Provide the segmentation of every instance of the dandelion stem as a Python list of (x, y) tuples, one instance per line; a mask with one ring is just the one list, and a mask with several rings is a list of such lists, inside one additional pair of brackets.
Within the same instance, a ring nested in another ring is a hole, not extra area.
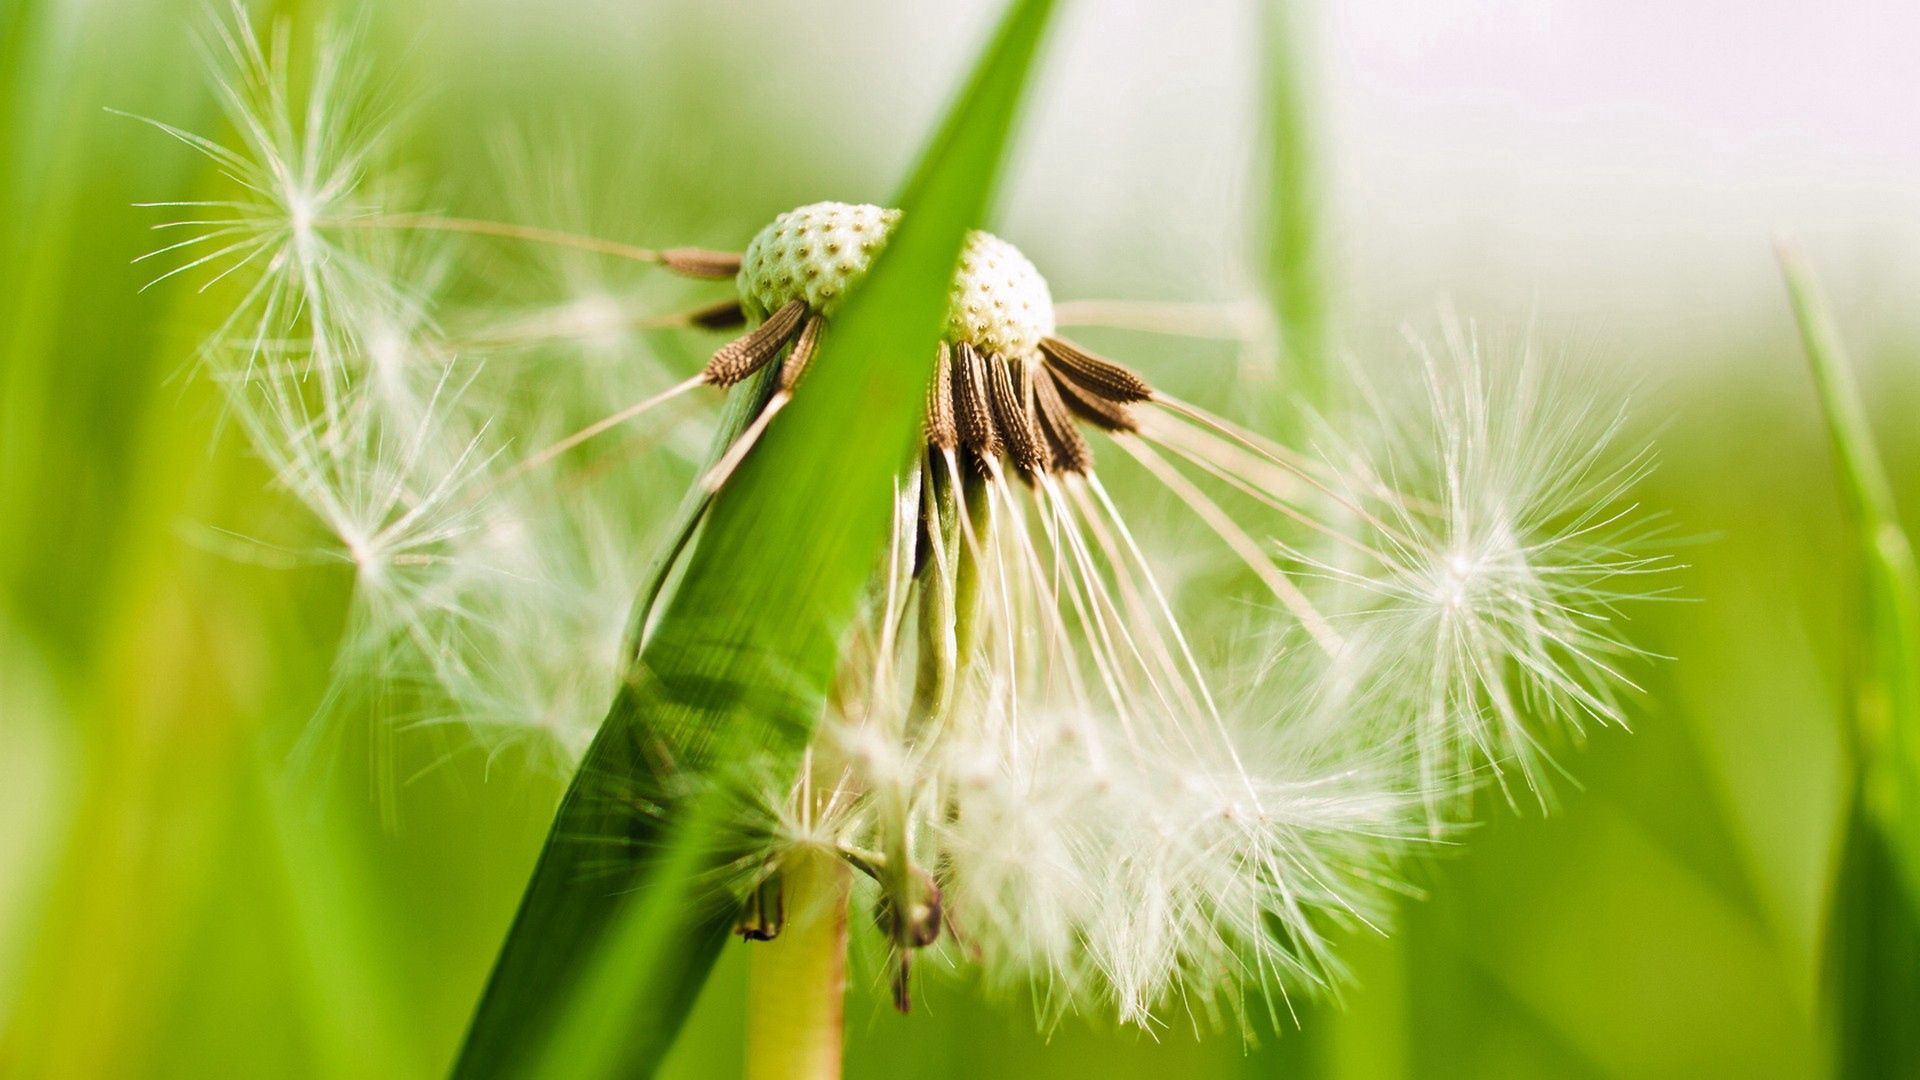
[(745, 1074), (747, 1080), (817, 1080), (840, 1077), (851, 871), (843, 861), (826, 853), (803, 848), (783, 865), (786, 919), (782, 931), (774, 940), (752, 944), (748, 990), (748, 1021)]

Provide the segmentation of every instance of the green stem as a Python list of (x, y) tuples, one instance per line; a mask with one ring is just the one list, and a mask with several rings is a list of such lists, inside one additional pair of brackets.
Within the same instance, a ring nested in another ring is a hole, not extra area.
[(752, 944), (749, 974), (745, 1076), (748, 1080), (833, 1080), (841, 1075), (849, 900), (851, 873), (845, 862), (827, 853), (803, 851), (782, 864), (785, 924), (774, 940)]

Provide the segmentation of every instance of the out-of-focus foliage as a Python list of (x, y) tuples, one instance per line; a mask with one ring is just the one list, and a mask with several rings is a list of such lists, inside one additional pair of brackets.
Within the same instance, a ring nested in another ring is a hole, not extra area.
[[(218, 422), (217, 394), (184, 374), (206, 300), (179, 282), (139, 293), (152, 272), (129, 261), (157, 245), (135, 203), (198, 189), (203, 163), (105, 106), (207, 129), (217, 124), (189, 48), (200, 5), (173, 0), (15, 2), (0, 12), (0, 821), (0, 1074), (27, 1076), (434, 1076), (447, 1068), (563, 786), (541, 763), (405, 740), (392, 779), (369, 771), (371, 726), (342, 725), (326, 761), (295, 767), (289, 752), (315, 715), (347, 600), (342, 575), (237, 562), (215, 529), (280, 536), (302, 521)], [(1695, 333), (1686, 355), (1661, 355), (1623, 314), (1617, 336), (1664, 366), (1635, 396), (1662, 460), (1640, 497), (1684, 543), (1673, 585), (1694, 602), (1642, 607), (1635, 636), (1673, 661), (1648, 668), (1631, 735), (1597, 734), (1552, 815), (1504, 812), (1435, 862), (1392, 941), (1356, 938), (1347, 950), (1357, 981), (1340, 1008), (1300, 1005), (1303, 1025), (1245, 1054), (1232, 1035), (1199, 1041), (1177, 1027), (1154, 1039), (1071, 1022), (1045, 1038), (1023, 1002), (984, 1002), (959, 980), (931, 979), (913, 1016), (893, 1016), (883, 986), (857, 986), (848, 1007), (851, 1075), (1194, 1076), (1740, 1076), (1820, 1073), (1816, 954), (1843, 786), (1840, 568), (1848, 550), (1821, 431), (1785, 309), (1776, 305)], [(807, 89), (846, 77), (795, 57), (822, 40), (699, 4), (480, 6), (427, 2), (370, 13), (370, 61), (417, 101), (405, 151), (431, 182), (497, 183), (486, 147), (502, 128), (571, 133), (597, 232), (647, 242), (737, 246), (777, 210), (819, 198), (883, 199), (919, 140), (878, 141), (808, 106)], [(728, 947), (672, 1063), (677, 1076), (738, 1069), (744, 959)], [(1098, 338), (1198, 399), (1234, 392), (1235, 347), (1112, 333)], [(1166, 238), (1146, 230), (1082, 258), (1027, 234), (1057, 286), (1136, 288), (1140, 277), (1111, 258), (1152, 266)], [(901, 105), (922, 128), (967, 56), (943, 36), (900, 34)], [(1913, 345), (1878, 333), (1867, 309), (1851, 312), (1876, 411), (1910, 415), (1917, 387), (1884, 374)], [(1912, 425), (1879, 424), (1900, 505), (1920, 506)], [(651, 347), (693, 355), (703, 342), (666, 335)], [(1605, 340), (1575, 350), (1580, 363), (1604, 363)], [(1356, 327), (1361, 345), (1389, 339), (1380, 327)], [(304, 23), (323, 5), (285, 4)]]

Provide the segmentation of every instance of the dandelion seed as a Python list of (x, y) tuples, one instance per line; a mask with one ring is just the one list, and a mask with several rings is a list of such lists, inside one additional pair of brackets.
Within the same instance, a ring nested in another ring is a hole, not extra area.
[[(260, 30), (238, 6), (207, 34), (205, 51), (220, 74), (214, 85), (235, 136), (231, 146), (150, 121), (209, 160), (224, 191), (211, 198), (148, 204), (178, 216), (155, 226), (170, 239), (144, 261), (171, 263), (157, 277), (192, 274), (227, 298), (229, 314), (208, 332), (200, 364), (225, 393), (230, 413), (286, 492), (310, 509), (327, 538), (286, 544), (297, 562), (343, 564), (353, 572), (354, 594), (328, 707), (342, 710), (378, 686), (406, 689), (388, 716), (394, 727), (494, 749), (525, 742), (558, 770), (573, 764), (601, 717), (622, 669), (628, 610), (645, 562), (635, 523), (659, 519), (676, 491), (603, 467), (636, 443), (554, 476), (551, 463), (587, 440), (566, 441), (582, 416), (601, 416), (612, 403), (660, 394), (660, 369), (644, 359), (608, 371), (558, 363), (557, 343), (605, 344), (635, 323), (615, 284), (572, 266), (543, 316), (503, 320), (498, 305), (453, 297), (475, 291), (463, 275), (483, 262), (462, 244), (476, 231), (388, 225), (398, 212), (399, 189), (380, 174), (388, 128), (350, 35), (318, 40), (299, 91), (289, 76), (291, 42), (284, 23)], [(682, 466), (692, 455), (677, 412), (644, 440), (658, 460)], [(305, 743), (313, 749), (334, 720), (322, 717)], [(528, 288), (512, 305), (523, 312), (537, 295)]]
[(1635, 653), (1619, 628), (1622, 603), (1658, 592), (1647, 579), (1670, 568), (1662, 558), (1647, 555), (1650, 524), (1637, 515), (1628, 494), (1650, 468), (1644, 454), (1616, 454), (1623, 418), (1587, 415), (1591, 395), (1544, 383), (1536, 361), (1504, 374), (1489, 370), (1479, 341), (1449, 322), (1444, 352), (1420, 351), (1427, 408), (1389, 434), (1382, 472), (1348, 478), (1348, 499), (1377, 512), (1361, 525), (1379, 556), (1371, 566), (1320, 562), (1321, 570), (1359, 595), (1353, 669), (1381, 700), (1360, 714), (1414, 715), (1423, 787), (1442, 791), (1445, 778), (1485, 765), (1515, 772), (1539, 798), (1546, 739), (1592, 726), (1625, 726), (1618, 690), (1632, 685), (1621, 664)]

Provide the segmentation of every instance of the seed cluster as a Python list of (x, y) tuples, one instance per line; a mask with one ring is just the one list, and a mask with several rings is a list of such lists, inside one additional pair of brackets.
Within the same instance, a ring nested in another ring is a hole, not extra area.
[(883, 248), (901, 212), (872, 205), (828, 202), (806, 205), (781, 214), (752, 238), (747, 247), (736, 283), (749, 315), (764, 318), (797, 299), (816, 313), (831, 314)]
[[(1092, 464), (1091, 451), (1075, 420), (1115, 433), (1137, 428), (1128, 407), (1154, 398), (1154, 390), (1135, 373), (1056, 336), (1050, 291), (1032, 263), (1010, 243), (977, 230), (969, 235), (952, 283), (948, 320), (928, 401), (925, 428), (929, 446), (944, 452), (962, 451), (982, 465), (1004, 459), (1023, 475), (1088, 472)], [(814, 203), (782, 214), (753, 238), (741, 260), (737, 278), (740, 316), (761, 319), (760, 326), (718, 350), (701, 376), (711, 385), (731, 385), (762, 369), (792, 345), (781, 366), (777, 394), (788, 394), (810, 361), (823, 324), (883, 248), (901, 212), (872, 205)]]
[[(806, 205), (779, 215), (750, 241), (740, 267), (737, 286), (749, 316), (764, 318), (797, 298), (813, 312), (830, 316), (885, 245), (901, 212), (872, 205), (825, 202)], [(1054, 329), (1052, 301), (1045, 281), (1027, 258), (1012, 245), (986, 232), (969, 233), (951, 288), (946, 337), (992, 353), (1028, 357)]]
[(960, 259), (950, 298), (947, 337), (954, 342), (964, 342), (987, 352), (1009, 357), (1028, 357), (1055, 328), (1050, 289), (1033, 264), (1012, 244), (988, 233), (976, 231), (970, 233)]

